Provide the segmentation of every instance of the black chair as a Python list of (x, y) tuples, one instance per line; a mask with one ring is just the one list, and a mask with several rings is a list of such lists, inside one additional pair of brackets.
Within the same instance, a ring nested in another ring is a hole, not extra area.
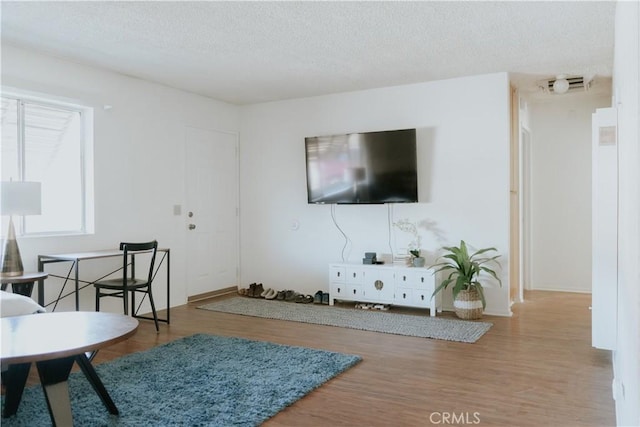
[[(153, 318), (157, 332), (159, 332), (158, 320), (152, 293), (152, 282), (154, 274), (154, 267), (158, 244), (156, 240), (146, 243), (120, 243), (120, 248), (123, 252), (123, 257), (122, 278), (103, 280), (93, 283), (96, 290), (96, 311), (100, 311), (100, 298), (105, 297), (116, 297), (123, 298), (124, 314), (129, 315), (128, 306), (129, 293), (131, 292), (131, 312), (133, 317), (140, 318), (148, 318), (137, 315), (137, 310), (135, 306), (135, 293), (142, 293), (148, 295), (152, 310)], [(140, 279), (136, 278), (136, 254), (146, 253), (151, 255), (144, 258), (149, 263), (147, 275), (145, 279)]]

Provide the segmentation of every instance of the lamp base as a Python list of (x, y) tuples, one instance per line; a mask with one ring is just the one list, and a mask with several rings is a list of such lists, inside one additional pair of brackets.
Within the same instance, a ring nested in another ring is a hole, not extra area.
[(2, 269), (0, 273), (0, 276), (5, 277), (13, 277), (23, 275), (24, 271), (21, 257), (16, 238), (15, 231), (12, 219), (10, 217), (9, 228), (6, 240), (5, 239), (2, 257)]

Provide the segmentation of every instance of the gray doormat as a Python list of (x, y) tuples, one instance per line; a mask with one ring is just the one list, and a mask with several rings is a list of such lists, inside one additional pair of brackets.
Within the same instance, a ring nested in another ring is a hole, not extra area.
[(361, 310), (322, 305), (296, 303), (245, 297), (235, 297), (200, 306), (198, 308), (207, 310), (265, 318), (300, 322), (348, 328), (401, 335), (471, 343), (475, 342), (492, 327), (492, 323), (438, 318), (427, 315), (421, 316), (369, 310)]

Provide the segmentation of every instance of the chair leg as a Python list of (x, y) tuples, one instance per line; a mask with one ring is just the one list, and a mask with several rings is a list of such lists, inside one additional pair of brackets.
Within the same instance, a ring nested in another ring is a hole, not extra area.
[(96, 312), (99, 312), (100, 310), (100, 292), (98, 288), (96, 288), (95, 301), (95, 308)]
[(159, 327), (156, 309), (155, 306), (152, 294), (151, 288), (149, 285), (148, 292), (149, 298), (155, 323), (156, 331), (159, 332)]
[(123, 304), (124, 310), (124, 314), (127, 315), (128, 315), (128, 297), (129, 291), (125, 289), (125, 290), (122, 291)]

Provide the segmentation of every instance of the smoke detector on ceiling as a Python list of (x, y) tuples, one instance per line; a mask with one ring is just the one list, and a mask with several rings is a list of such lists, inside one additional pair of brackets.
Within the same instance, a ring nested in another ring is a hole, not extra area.
[(561, 94), (578, 91), (588, 91), (593, 83), (593, 77), (559, 75), (554, 78), (549, 79), (539, 82), (538, 85), (543, 92), (553, 94)]

